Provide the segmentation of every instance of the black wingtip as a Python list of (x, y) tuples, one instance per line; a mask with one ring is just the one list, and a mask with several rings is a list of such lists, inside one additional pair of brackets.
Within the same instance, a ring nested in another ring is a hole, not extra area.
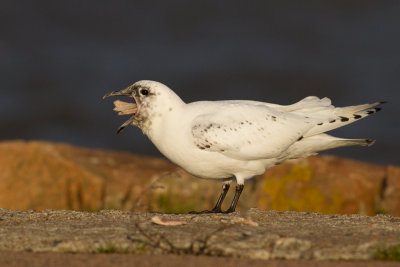
[(388, 101), (381, 101), (377, 103), (379, 103), (379, 105), (388, 103)]
[(365, 139), (365, 141), (368, 147), (369, 146), (370, 146), (374, 144), (376, 140), (374, 139)]
[(366, 111), (367, 115), (373, 114), (378, 112), (383, 109), (379, 107), (376, 108), (373, 108), (369, 110)]

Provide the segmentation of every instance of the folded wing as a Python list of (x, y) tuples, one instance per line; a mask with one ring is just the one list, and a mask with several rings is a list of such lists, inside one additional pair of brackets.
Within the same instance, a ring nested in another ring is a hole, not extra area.
[(303, 116), (277, 110), (264, 105), (243, 101), (245, 102), (227, 103), (218, 105), (218, 110), (212, 110), (208, 113), (201, 115), (194, 119), (191, 129), (194, 144), (200, 149), (210, 151), (221, 153), (229, 157), (242, 160), (247, 160), (269, 158), (277, 157), (290, 146), (298, 140), (302, 138), (302, 135), (312, 128), (315, 123), (313, 119), (307, 118)]

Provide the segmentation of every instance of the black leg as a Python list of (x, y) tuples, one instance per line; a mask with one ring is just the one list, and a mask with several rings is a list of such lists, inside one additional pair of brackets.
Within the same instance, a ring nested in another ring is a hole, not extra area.
[(212, 210), (212, 212), (219, 213), (221, 213), (221, 206), (230, 187), (230, 184), (226, 184), (224, 183), (222, 187), (222, 191), (219, 197), (215, 206)]
[(195, 214), (208, 213), (222, 213), (221, 206), (226, 195), (229, 190), (230, 186), (230, 184), (224, 183), (222, 187), (222, 191), (219, 197), (215, 206), (212, 210), (206, 210), (199, 212), (194, 211), (189, 213)]
[(234, 212), (238, 201), (241, 194), (243, 190), (244, 186), (244, 184), (238, 184), (237, 186), (236, 184), (236, 189), (234, 197), (230, 206), (229, 209), (224, 212), (225, 213), (229, 213)]

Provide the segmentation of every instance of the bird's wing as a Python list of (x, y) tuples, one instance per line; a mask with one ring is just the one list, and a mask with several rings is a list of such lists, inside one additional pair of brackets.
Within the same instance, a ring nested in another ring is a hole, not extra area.
[(253, 105), (263, 105), (279, 111), (289, 112), (304, 113), (313, 113), (317, 112), (321, 110), (327, 110), (335, 108), (331, 103), (330, 99), (326, 97), (322, 98), (315, 96), (308, 96), (297, 102), (293, 104), (289, 105), (282, 105), (270, 103), (256, 101), (246, 100), (232, 100), (224, 101), (233, 104), (245, 103)]
[(249, 102), (247, 101), (241, 102), (226, 103), (222, 103), (205, 111), (194, 119), (191, 128), (191, 133), (194, 143), (199, 149), (221, 153), (229, 157), (244, 160), (260, 159), (277, 157), (290, 146), (302, 137), (315, 123), (312, 119), (288, 112), (280, 111), (267, 106)]

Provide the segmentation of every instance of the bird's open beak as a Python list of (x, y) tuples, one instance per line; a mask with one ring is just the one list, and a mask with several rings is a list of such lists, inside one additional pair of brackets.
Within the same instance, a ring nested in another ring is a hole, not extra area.
[(124, 89), (119, 91), (113, 91), (108, 93), (103, 96), (103, 100), (104, 99), (111, 96), (126, 96), (131, 97), (131, 92), (129, 92), (129, 88)]
[(127, 126), (131, 124), (136, 125), (135, 117), (138, 115), (139, 111), (139, 105), (134, 95), (133, 94), (128, 92), (128, 89), (123, 89), (125, 90), (111, 92), (104, 95), (103, 98), (104, 99), (111, 96), (126, 96), (132, 98), (134, 101), (134, 103), (130, 103), (118, 100), (114, 101), (114, 111), (118, 112), (118, 115), (126, 115), (135, 114), (132, 116), (120, 126), (116, 133), (118, 134), (120, 132)]

